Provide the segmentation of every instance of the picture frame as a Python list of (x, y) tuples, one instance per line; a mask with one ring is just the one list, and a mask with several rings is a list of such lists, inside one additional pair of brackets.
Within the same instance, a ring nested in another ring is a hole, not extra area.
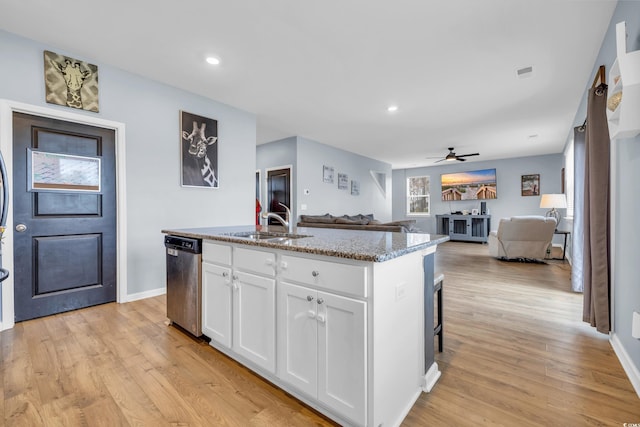
[(323, 165), (323, 182), (333, 184), (334, 182), (334, 167), (330, 166)]
[(526, 196), (540, 196), (540, 174), (528, 174), (521, 176), (521, 196), (525, 197)]
[(43, 54), (45, 89), (45, 102), (95, 112), (99, 112), (98, 66), (70, 57), (45, 50)]
[(477, 215), (479, 214), (479, 210), (474, 208), (473, 210), (472, 208), (471, 214), (473, 215)]
[(339, 173), (338, 174), (338, 189), (343, 190), (347, 190), (349, 187), (349, 179), (347, 174)]
[(181, 179), (181, 186), (186, 187), (211, 188), (219, 189), (218, 150), (218, 124), (217, 120), (182, 111), (180, 111)]
[(351, 183), (351, 195), (356, 196), (358, 196), (360, 193), (360, 186), (359, 181), (352, 180)]
[(448, 173), (442, 174), (440, 178), (441, 184), (441, 201), (446, 202), (464, 200), (472, 200), (493, 199), (497, 199), (497, 171), (495, 168), (487, 169), (459, 172)]

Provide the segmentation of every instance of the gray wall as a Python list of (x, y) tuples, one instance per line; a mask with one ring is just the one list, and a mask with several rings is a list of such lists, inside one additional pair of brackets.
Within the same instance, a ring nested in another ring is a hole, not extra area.
[[(374, 214), (375, 218), (384, 221), (391, 221), (392, 193), (391, 186), (392, 172), (390, 164), (372, 159), (301, 137), (293, 137), (258, 146), (257, 159), (258, 167), (264, 175), (264, 168), (284, 165), (290, 158), (292, 152), (296, 155), (293, 164), (293, 178), (294, 209), (292, 213), (296, 219), (302, 214), (321, 214), (330, 213), (334, 215), (350, 214)], [(360, 185), (360, 195), (351, 195), (350, 189), (339, 191), (337, 182), (338, 173), (348, 174), (349, 182), (356, 180)], [(379, 190), (370, 173), (372, 170), (386, 173), (386, 196)], [(334, 167), (335, 179), (333, 184), (323, 183), (323, 165)], [(308, 208), (304, 211), (300, 209), (303, 204)], [(309, 190), (309, 195), (304, 194), (305, 189)], [(291, 145), (295, 139), (295, 147)]]
[[(393, 216), (394, 220), (409, 218), (416, 219), (418, 227), (425, 232), (432, 233), (437, 233), (435, 218), (435, 214), (447, 214), (453, 211), (480, 209), (480, 201), (462, 201), (442, 202), (441, 197), (441, 185), (440, 180), (441, 174), (474, 170), (495, 168), (497, 179), (497, 199), (491, 200), (486, 200), (488, 210), (491, 215), (491, 230), (497, 229), (500, 218), (518, 215), (544, 215), (547, 210), (539, 208), (540, 196), (521, 196), (521, 176), (527, 174), (540, 174), (540, 193), (561, 193), (561, 171), (564, 159), (561, 153), (552, 155), (536, 156), (486, 161), (462, 162), (429, 167), (393, 170)], [(409, 176), (430, 175), (431, 205), (431, 216), (425, 217), (406, 216), (406, 180)]]
[[(613, 333), (622, 347), (622, 356), (617, 348), (619, 358), (629, 361), (635, 371), (635, 382), (636, 392), (640, 394), (640, 341), (631, 337), (632, 315), (634, 310), (640, 312), (640, 288), (638, 276), (638, 255), (640, 251), (640, 230), (636, 215), (640, 210), (640, 199), (638, 195), (637, 184), (640, 180), (640, 135), (634, 138), (611, 141), (614, 154), (612, 166), (612, 184), (616, 190), (611, 199), (612, 210), (614, 213), (613, 220), (615, 227), (612, 231), (612, 241), (615, 257), (611, 270), (613, 287), (612, 307), (613, 311)], [(592, 83), (592, 78), (601, 64), (606, 66), (607, 78), (616, 56), (615, 25), (625, 20), (627, 33), (627, 48), (628, 52), (640, 50), (640, 1), (619, 1), (595, 63), (589, 81), (585, 82), (585, 94), (576, 113), (573, 126), (581, 125), (586, 116), (586, 94)], [(573, 129), (569, 129), (568, 141), (573, 137)]]
[(296, 185), (297, 169), (296, 165), (297, 141), (297, 137), (290, 137), (284, 139), (264, 144), (258, 145), (256, 151), (256, 169), (260, 171), (261, 176), (261, 198), (260, 202), (264, 212), (268, 211), (268, 202), (266, 169), (271, 169), (283, 166), (291, 166), (291, 176), (292, 186), (291, 190), (292, 206), (290, 206), (293, 218), (297, 218), (297, 204)]
[[(102, 64), (98, 58), (92, 58), (28, 40), (0, 30), (0, 97), (25, 103), (59, 109), (125, 123), (126, 127), (126, 166), (128, 242), (122, 242), (128, 246), (128, 294), (138, 294), (165, 288), (165, 258), (160, 229), (219, 225), (252, 224), (255, 211), (254, 192), (256, 120), (254, 115), (197, 95), (190, 93)], [(220, 189), (180, 188), (180, 162), (179, 109), (218, 120), (218, 137)], [(100, 113), (91, 113), (65, 107), (46, 104), (43, 71), (43, 53), (45, 49), (87, 61), (99, 66)]]

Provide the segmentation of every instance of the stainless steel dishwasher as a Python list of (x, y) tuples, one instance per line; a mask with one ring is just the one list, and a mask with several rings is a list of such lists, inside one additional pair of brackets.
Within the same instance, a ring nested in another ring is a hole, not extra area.
[(167, 316), (171, 322), (176, 324), (197, 337), (202, 336), (201, 325), (201, 282), (202, 274), (201, 259), (202, 247), (201, 240), (190, 238), (169, 235), (165, 236), (166, 260)]

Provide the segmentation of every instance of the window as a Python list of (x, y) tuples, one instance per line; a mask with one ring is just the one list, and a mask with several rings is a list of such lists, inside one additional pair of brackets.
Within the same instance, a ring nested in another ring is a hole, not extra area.
[(407, 178), (407, 215), (430, 215), (430, 180), (429, 176), (418, 176), (416, 177), (411, 177)]

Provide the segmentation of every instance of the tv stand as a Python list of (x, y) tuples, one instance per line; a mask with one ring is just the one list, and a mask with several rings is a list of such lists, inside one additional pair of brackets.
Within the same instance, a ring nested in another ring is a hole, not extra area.
[(452, 241), (463, 241), (487, 243), (490, 227), (491, 215), (468, 215), (450, 214), (448, 215), (436, 215), (437, 225), (437, 234), (448, 235)]

